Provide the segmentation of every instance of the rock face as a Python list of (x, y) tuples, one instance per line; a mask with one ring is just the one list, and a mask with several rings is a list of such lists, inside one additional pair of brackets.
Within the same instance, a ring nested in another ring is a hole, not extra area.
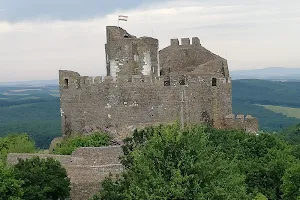
[(106, 59), (107, 77), (90, 77), (82, 76), (76, 72), (61, 70), (59, 74), (59, 78), (61, 101), (61, 120), (63, 136), (69, 136), (75, 133), (84, 134), (94, 130), (108, 131), (113, 138), (121, 139), (125, 137), (135, 128), (162, 123), (171, 123), (177, 120), (183, 125), (206, 123), (218, 128), (252, 130), (249, 132), (256, 132), (259, 124), (255, 118), (249, 117), (241, 123), (238, 119), (228, 120), (228, 116), (232, 113), (231, 80), (226, 60), (202, 47), (200, 41), (196, 36), (190, 41), (189, 37), (181, 39), (181, 45), (178, 39), (171, 39), (170, 46), (158, 51), (158, 40), (150, 37), (137, 38), (121, 28), (108, 26), (107, 30)]

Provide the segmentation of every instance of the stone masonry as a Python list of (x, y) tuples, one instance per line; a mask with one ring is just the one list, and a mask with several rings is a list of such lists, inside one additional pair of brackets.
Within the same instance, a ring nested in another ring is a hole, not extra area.
[[(53, 141), (53, 145), (66, 137), (76, 134), (86, 134), (96, 131), (104, 131), (109, 133), (111, 137), (118, 141), (131, 134), (134, 129), (152, 125), (173, 123), (178, 120), (183, 126), (197, 124), (205, 124), (214, 126), (215, 128), (244, 130), (251, 133), (256, 133), (259, 128), (257, 119), (249, 115), (232, 114), (232, 95), (231, 80), (226, 60), (204, 48), (197, 37), (191, 38), (182, 38), (180, 43), (178, 39), (171, 39), (170, 46), (158, 51), (158, 39), (147, 37), (137, 38), (121, 28), (108, 25), (107, 30), (106, 59), (107, 77), (98, 76), (94, 77), (81, 76), (78, 72), (59, 70), (59, 77), (61, 112), (61, 121), (63, 138), (59, 138)], [(86, 200), (99, 190), (101, 181), (110, 174), (116, 175), (124, 171), (118, 157), (122, 155), (122, 150), (120, 146), (111, 146), (99, 148), (80, 148), (76, 150), (69, 156), (64, 156), (48, 154), (8, 154), (8, 163), (15, 164), (18, 158), (26, 159), (37, 155), (42, 158), (51, 157), (59, 161), (66, 169), (71, 181), (71, 200)]]
[(17, 163), (19, 158), (22, 159), (28, 159), (37, 156), (41, 158), (46, 158), (50, 157), (60, 162), (62, 166), (66, 168), (68, 176), (71, 182), (71, 193), (70, 199), (75, 200), (87, 200), (100, 190), (100, 182), (102, 181), (111, 174), (114, 178), (123, 171), (123, 167), (120, 162), (119, 158), (122, 154), (122, 148), (119, 146), (110, 146), (108, 147), (88, 148), (86, 147), (77, 149), (69, 156), (49, 154), (26, 154), (12, 153), (8, 154), (7, 160), (8, 164), (13, 165)]
[(67, 137), (73, 134), (83, 134), (97, 130), (108, 131), (113, 138), (120, 140), (127, 136), (136, 128), (157, 124), (172, 123), (179, 120), (182, 125), (201, 124), (210, 124), (217, 128), (230, 129), (241, 129), (251, 132), (258, 132), (258, 120), (252, 116), (232, 115), (232, 108), (231, 80), (226, 60), (204, 48), (197, 37), (191, 38), (182, 38), (180, 43), (178, 39), (171, 39), (170, 46), (158, 51), (158, 39), (147, 37), (138, 38), (130, 34), (124, 29), (108, 25), (107, 30), (106, 59), (107, 77), (93, 77), (81, 76), (78, 72), (59, 70), (59, 80), (61, 100), (61, 120), (63, 136)]

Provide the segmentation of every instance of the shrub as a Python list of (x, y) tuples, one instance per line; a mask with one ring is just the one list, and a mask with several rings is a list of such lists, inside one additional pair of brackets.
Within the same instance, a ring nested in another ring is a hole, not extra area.
[(68, 198), (70, 194), (70, 181), (65, 170), (58, 161), (54, 160), (53, 158), (41, 159), (38, 156), (33, 158), (24, 160), (20, 159), (18, 164), (14, 165), (14, 172), (17, 179), (24, 181), (22, 187), (24, 194), (22, 199), (27, 200), (46, 200), (50, 199), (55, 200)]
[(76, 148), (83, 147), (98, 147), (105, 146), (109, 145), (110, 141), (110, 139), (108, 135), (103, 133), (94, 133), (94, 134), (87, 136), (77, 136), (71, 137), (65, 140), (60, 143), (59, 142), (55, 148), (54, 147), (53, 153), (63, 155), (70, 155)]

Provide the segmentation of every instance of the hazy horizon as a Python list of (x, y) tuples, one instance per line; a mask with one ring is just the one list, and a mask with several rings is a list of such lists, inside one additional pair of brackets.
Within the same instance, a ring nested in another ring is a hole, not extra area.
[(124, 2), (119, 0), (112, 0), (108, 2), (103, 2), (96, 0), (77, 1), (71, 0), (46, 0), (42, 2), (34, 0), (23, 2), (16, 0), (0, 0), (0, 63), (1, 69), (0, 82), (10, 82), (28, 80), (46, 80), (57, 79), (59, 69), (72, 70), (88, 76), (105, 75), (105, 55), (104, 51), (105, 37), (105, 25), (117, 25), (117, 14), (129, 15), (129, 21), (120, 23), (128, 32), (139, 37), (144, 36), (151, 36), (159, 39), (161, 49), (167, 46), (171, 38), (191, 37), (195, 36), (199, 37), (204, 47), (228, 60), (230, 70), (237, 70), (263, 68), (278, 66), (289, 68), (300, 68), (300, 62), (299, 50), (300, 44), (299, 36), (300, 32), (300, 2), (296, 0), (279, 1), (273, 0), (229, 0), (225, 2), (220, 0), (153, 1), (147, 0), (142, 1), (134, 0)]

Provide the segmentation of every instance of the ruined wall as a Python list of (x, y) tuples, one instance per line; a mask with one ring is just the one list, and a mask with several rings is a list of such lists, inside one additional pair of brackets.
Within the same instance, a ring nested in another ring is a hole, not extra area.
[(211, 84), (206, 86), (208, 87), (213, 86), (211, 90), (204, 90), (200, 92), (212, 102), (212, 113), (211, 119), (215, 127), (219, 127), (222, 120), (225, 116), (232, 113), (231, 84), (231, 79), (229, 75), (228, 65), (226, 60), (214, 54), (203, 47), (201, 45), (199, 38), (193, 37), (191, 43), (189, 38), (181, 38), (181, 45), (178, 39), (171, 39), (171, 45), (159, 51), (160, 72), (164, 79), (168, 80), (185, 78), (191, 76), (197, 76), (203, 79), (210, 80)]
[(111, 26), (107, 28), (107, 37), (106, 52), (108, 77), (90, 77), (82, 76), (76, 72), (61, 70), (59, 74), (61, 105), (61, 113), (63, 136), (67, 136), (77, 133), (81, 134), (97, 130), (108, 131), (114, 139), (124, 139), (132, 130), (146, 126), (164, 123), (172, 123), (177, 120), (181, 121), (184, 125), (204, 123), (208, 123), (217, 128), (222, 128), (224, 124), (224, 117), (232, 113), (231, 79), (229, 75), (228, 65), (226, 60), (202, 47), (198, 37), (192, 38), (192, 44), (189, 38), (182, 38), (180, 44), (178, 39), (171, 39), (171, 45), (159, 51), (159, 68), (158, 64), (158, 43), (157, 39), (146, 37), (138, 38), (130, 34), (121, 28)]
[(258, 120), (250, 115), (247, 115), (245, 118), (245, 115), (241, 114), (236, 115), (232, 114), (230, 114), (224, 118), (224, 123), (222, 128), (224, 129), (235, 130), (243, 130), (249, 133), (257, 133), (259, 129)]
[(100, 188), (100, 182), (111, 174), (115, 176), (119, 174), (123, 171), (123, 167), (120, 163), (119, 158), (122, 154), (122, 150), (120, 146), (111, 146), (107, 147), (90, 148), (88, 147), (84, 148), (80, 148), (76, 150), (69, 156), (58, 155), (48, 154), (24, 154), (12, 153), (8, 154), (7, 163), (13, 165), (18, 162), (18, 158), (24, 159), (28, 159), (37, 156), (41, 158), (45, 158), (49, 157), (53, 158), (57, 160), (66, 168), (68, 176), (71, 182), (71, 200), (86, 200), (90, 198), (94, 194), (98, 192)]
[(132, 75), (142, 75), (154, 77), (158, 75), (158, 59), (157, 55), (158, 49), (158, 40), (154, 38), (147, 37), (137, 38), (133, 36), (128, 33), (123, 29), (119, 27), (111, 26), (107, 26), (107, 44), (105, 45), (106, 53), (107, 76), (111, 76), (115, 81), (118, 77), (119, 81), (131, 81)]
[[(231, 84), (227, 82), (225, 78), (221, 77), (216, 78), (216, 86), (212, 86), (212, 78), (208, 76), (191, 75), (179, 80), (175, 78), (167, 82), (163, 78), (154, 81), (145, 79), (144, 77), (133, 76), (133, 82), (115, 82), (105, 79), (103, 82), (93, 81), (88, 77), (82, 77), (78, 73), (69, 71), (60, 71), (61, 114), (62, 118), (62, 128), (64, 135), (68, 136), (73, 133), (83, 133), (86, 129), (93, 130), (108, 130), (114, 138), (123, 137), (121, 134), (131, 132), (134, 128), (163, 123), (172, 123), (177, 120), (183, 120), (186, 125), (191, 124), (199, 124), (219, 116), (213, 113), (222, 112), (223, 117), (231, 113), (231, 106), (225, 107), (224, 101), (231, 103), (231, 98), (222, 93), (231, 89)], [(77, 86), (80, 81), (80, 87)], [(65, 85), (66, 81), (69, 84)]]

